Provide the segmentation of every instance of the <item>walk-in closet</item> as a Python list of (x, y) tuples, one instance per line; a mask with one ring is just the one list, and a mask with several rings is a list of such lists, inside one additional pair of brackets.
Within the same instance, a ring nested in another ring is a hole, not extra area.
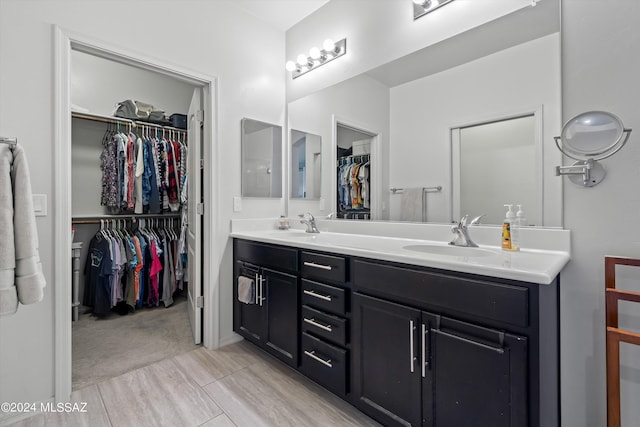
[[(72, 261), (73, 273), (72, 296), (72, 386), (78, 389), (147, 364), (191, 350), (201, 342), (201, 317), (193, 314), (194, 300), (201, 300), (201, 290), (194, 290), (193, 284), (202, 280), (199, 266), (200, 246), (195, 242), (203, 204), (201, 186), (202, 88), (173, 76), (74, 49), (71, 56), (72, 148)], [(136, 101), (119, 108), (123, 101)], [(147, 115), (147, 104), (153, 112)]]
[(336, 128), (337, 140), (337, 201), (336, 212), (338, 218), (366, 220), (371, 219), (371, 147), (374, 135), (365, 132), (339, 123)]

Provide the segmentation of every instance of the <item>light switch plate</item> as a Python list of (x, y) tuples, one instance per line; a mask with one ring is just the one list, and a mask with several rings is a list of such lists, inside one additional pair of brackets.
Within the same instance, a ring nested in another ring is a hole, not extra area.
[(238, 196), (234, 196), (233, 199), (233, 208), (234, 212), (241, 212), (242, 210), (242, 198)]
[(47, 216), (47, 194), (33, 194), (32, 197), (33, 205), (35, 216)]

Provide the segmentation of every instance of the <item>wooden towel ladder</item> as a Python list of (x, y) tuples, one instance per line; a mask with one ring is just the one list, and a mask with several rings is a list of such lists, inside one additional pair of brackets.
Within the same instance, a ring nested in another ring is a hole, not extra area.
[(620, 341), (640, 346), (640, 334), (618, 328), (618, 302), (622, 300), (640, 303), (640, 292), (636, 292), (616, 289), (615, 280), (615, 265), (623, 265), (640, 267), (640, 259), (606, 256), (605, 260), (606, 310), (606, 365), (607, 387), (607, 427), (620, 427), (621, 423), (620, 412)]

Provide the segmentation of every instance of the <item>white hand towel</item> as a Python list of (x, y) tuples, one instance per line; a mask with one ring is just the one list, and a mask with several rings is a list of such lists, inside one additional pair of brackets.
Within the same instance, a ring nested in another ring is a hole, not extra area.
[(401, 206), (400, 219), (403, 221), (423, 221), (423, 189), (421, 188), (405, 188), (401, 194)]
[(237, 284), (238, 300), (239, 301), (245, 304), (255, 304), (255, 282), (253, 279), (243, 276), (239, 276)]

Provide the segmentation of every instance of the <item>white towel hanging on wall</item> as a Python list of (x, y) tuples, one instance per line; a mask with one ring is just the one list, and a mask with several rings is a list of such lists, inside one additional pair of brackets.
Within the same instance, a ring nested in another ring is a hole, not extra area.
[(25, 304), (32, 304), (42, 300), (46, 283), (39, 258), (37, 230), (32, 198), (29, 170), (25, 153), (21, 146), (14, 143), (0, 143), (0, 316), (13, 314), (17, 311), (18, 303)]

